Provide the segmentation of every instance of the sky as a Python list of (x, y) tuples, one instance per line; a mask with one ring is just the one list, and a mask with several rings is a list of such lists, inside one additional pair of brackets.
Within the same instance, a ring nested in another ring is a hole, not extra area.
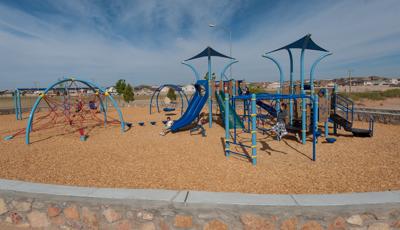
[[(376, 75), (400, 78), (400, 0), (306, 0), (302, 1), (248, 0), (183, 0), (179, 1), (171, 0), (154, 1), (150, 0), (80, 0), (0, 0), (0, 89), (10, 89), (18, 87), (45, 87), (63, 77), (74, 77), (91, 80), (105, 86), (113, 85), (118, 79), (123, 79), (134, 85), (144, 84), (157, 85), (164, 83), (187, 84), (194, 82), (194, 77), (190, 69), (180, 63), (210, 46), (224, 54), (229, 55), (232, 44), (232, 56), (240, 61), (232, 66), (232, 74), (234, 78), (250, 81), (277, 81), (279, 74), (276, 67), (271, 61), (262, 58), (262, 54), (288, 44), (308, 34), (312, 34), (312, 38), (317, 44), (333, 53), (319, 64), (316, 70), (317, 79), (333, 78), (346, 76), (350, 69), (354, 76)], [(287, 52), (282, 51), (272, 54), (283, 66), (285, 78), (288, 78), (288, 57)], [(314, 51), (306, 51), (305, 74), (309, 76), (309, 66), (323, 53)], [(229, 60), (220, 58), (213, 58), (213, 72), (219, 74)], [(203, 76), (207, 71), (207, 59), (203, 58), (191, 62)], [(299, 50), (294, 50), (295, 78), (299, 79)], [(211, 22), (216, 27), (208, 27)]]

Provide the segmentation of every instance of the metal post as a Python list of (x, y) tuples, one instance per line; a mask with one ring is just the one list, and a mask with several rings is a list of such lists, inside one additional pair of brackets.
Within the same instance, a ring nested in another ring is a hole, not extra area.
[(316, 134), (318, 126), (317, 118), (318, 106), (318, 97), (316, 96), (311, 96), (311, 98), (313, 101), (313, 136), (313, 153), (312, 158), (314, 162), (316, 159), (316, 148), (317, 138)]
[(225, 123), (225, 153), (226, 157), (229, 157), (230, 155), (230, 135), (229, 118), (229, 94), (226, 93), (224, 94), (225, 96), (224, 100), (225, 104), (225, 119), (224, 117)]
[[(279, 72), (279, 78), (280, 86), (277, 91), (277, 94), (281, 94), (281, 91), (284, 79), (284, 75), (283, 70), (279, 62), (275, 59), (269, 56), (265, 55), (261, 56), (265, 58), (266, 58), (274, 62), (278, 68)], [(277, 102), (276, 109), (279, 114), (280, 108), (280, 99), (277, 99), (278, 104)]]
[(251, 160), (253, 165), (256, 165), (257, 161), (256, 136), (256, 99), (256, 95), (254, 94), (252, 94), (251, 103), (251, 119), (252, 123), (251, 128), (251, 134), (252, 138), (251, 153), (252, 153)]
[[(302, 98), (302, 138), (302, 143), (305, 144), (306, 142), (306, 119), (307, 121), (306, 112), (307, 111), (306, 104), (306, 99), (304, 98)], [(300, 80), (301, 86), (300, 84), (301, 90), (301, 94), (304, 95), (305, 95), (304, 86), (304, 57), (305, 49), (303, 49), (301, 50), (300, 63)]]
[(213, 127), (212, 126), (212, 101), (211, 84), (211, 79), (212, 75), (211, 70), (211, 56), (208, 56), (208, 87), (209, 97), (208, 101), (209, 107), (209, 128)]
[[(329, 135), (329, 128), (328, 124), (329, 125), (328, 123), (329, 117), (328, 117), (324, 124), (325, 136), (326, 137), (330, 136)], [(330, 94), (329, 96), (329, 91), (327, 88), (326, 91), (325, 96), (326, 100), (329, 100)], [(330, 111), (330, 108), (327, 109)]]
[[(294, 94), (294, 90), (293, 73), (293, 58), (292, 53), (290, 49), (287, 49), (289, 55), (290, 63), (290, 74), (289, 89), (289, 93), (290, 95)], [(289, 121), (291, 127), (293, 124), (293, 98), (290, 98), (289, 101)]]

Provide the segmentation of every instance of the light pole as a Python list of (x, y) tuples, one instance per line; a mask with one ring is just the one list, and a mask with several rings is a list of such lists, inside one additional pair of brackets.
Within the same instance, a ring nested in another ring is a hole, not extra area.
[[(222, 29), (229, 34), (229, 56), (232, 57), (232, 34), (231, 30), (223, 26), (220, 26), (216, 24), (209, 23), (208, 25), (213, 28), (216, 27), (218, 27)], [(232, 66), (229, 67), (230, 73), (230, 79), (232, 79)]]

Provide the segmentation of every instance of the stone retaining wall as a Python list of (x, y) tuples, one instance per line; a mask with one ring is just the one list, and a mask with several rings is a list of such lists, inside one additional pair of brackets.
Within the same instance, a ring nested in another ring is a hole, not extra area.
[(285, 229), (366, 229), (371, 230), (400, 229), (400, 203), (388, 204), (337, 206), (293, 207), (289, 206), (260, 206), (201, 204), (192, 204), (150, 201), (121, 200), (44, 195), (9, 191), (0, 191), (0, 229), (27, 228), (50, 229), (138, 229), (148, 230), (157, 229), (163, 230), (172, 229)]
[(400, 123), (400, 111), (398, 110), (393, 110), (373, 109), (359, 109), (355, 111), (355, 120), (368, 122), (371, 116), (376, 122), (387, 124), (394, 124), (399, 125)]

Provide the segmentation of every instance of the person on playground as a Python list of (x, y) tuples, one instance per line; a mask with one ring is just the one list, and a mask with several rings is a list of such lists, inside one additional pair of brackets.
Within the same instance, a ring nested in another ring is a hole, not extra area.
[(173, 122), (170, 117), (167, 117), (167, 121), (164, 128), (160, 133), (161, 136), (165, 136), (169, 131), (170, 133), (171, 128), (173, 124)]
[(204, 117), (205, 113), (203, 112), (199, 115), (198, 120), (196, 126), (190, 130), (190, 135), (191, 133), (196, 131), (201, 130), (202, 137), (206, 137), (206, 132), (203, 126), (203, 124), (207, 123), (206, 122), (206, 118), (205, 120)]
[(277, 134), (277, 138), (279, 141), (281, 140), (283, 136), (287, 135), (288, 133), (286, 129), (286, 123), (288, 115), (286, 102), (285, 104), (283, 101), (281, 104), (280, 110), (277, 116), (277, 122), (272, 128), (273, 131)]

